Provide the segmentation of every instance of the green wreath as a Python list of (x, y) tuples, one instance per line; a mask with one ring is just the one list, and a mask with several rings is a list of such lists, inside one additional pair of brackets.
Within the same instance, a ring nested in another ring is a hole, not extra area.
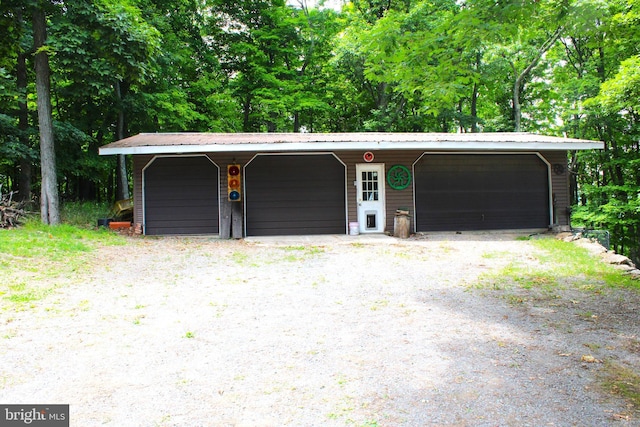
[(387, 177), (387, 182), (389, 186), (393, 189), (398, 190), (402, 190), (406, 188), (410, 185), (411, 181), (411, 174), (410, 170), (406, 167), (402, 165), (394, 165), (388, 170)]

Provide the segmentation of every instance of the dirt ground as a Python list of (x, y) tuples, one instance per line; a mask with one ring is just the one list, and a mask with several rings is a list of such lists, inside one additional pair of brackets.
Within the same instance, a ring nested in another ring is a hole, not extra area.
[(640, 370), (640, 327), (637, 316), (640, 300), (636, 292), (595, 287), (559, 289), (551, 295), (532, 289), (495, 289), (479, 280), (513, 262), (543, 269), (530, 241), (516, 240), (514, 234), (432, 234), (419, 239), (400, 240), (391, 237), (337, 236), (222, 241), (211, 238), (130, 238), (126, 246), (103, 248), (92, 254), (88, 271), (60, 280), (56, 292), (25, 311), (0, 313), (0, 401), (7, 403), (70, 403), (71, 426), (640, 426), (637, 410), (606, 386), (603, 375), (613, 366)]

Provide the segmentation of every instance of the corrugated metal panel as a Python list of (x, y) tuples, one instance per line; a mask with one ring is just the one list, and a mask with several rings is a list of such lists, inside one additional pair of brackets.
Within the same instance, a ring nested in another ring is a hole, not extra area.
[(134, 223), (141, 224), (143, 223), (142, 183), (143, 183), (142, 174), (143, 168), (152, 160), (153, 156), (151, 155), (142, 155), (138, 156), (133, 156), (133, 181), (134, 217)]
[(569, 225), (570, 216), (567, 210), (570, 206), (569, 184), (568, 161), (566, 152), (555, 152), (554, 151), (541, 153), (551, 165), (552, 192), (554, 197), (554, 216), (555, 224), (560, 225)]
[(350, 149), (385, 150), (409, 149), (428, 150), (538, 150), (603, 149), (603, 143), (594, 141), (554, 137), (524, 133), (466, 133), (462, 134), (446, 133), (259, 133), (155, 133), (153, 134), (141, 134), (117, 141), (100, 148), (100, 154), (144, 154), (243, 151), (269, 152), (278, 151), (331, 151), (341, 149), (341, 145), (348, 144)]

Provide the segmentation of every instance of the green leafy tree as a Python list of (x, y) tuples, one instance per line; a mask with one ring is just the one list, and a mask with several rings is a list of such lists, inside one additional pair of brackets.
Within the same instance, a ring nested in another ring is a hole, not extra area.
[[(154, 53), (159, 49), (159, 32), (142, 18), (140, 10), (127, 0), (113, 1), (85, 1), (79, 0), (68, 5), (56, 21), (55, 45), (59, 70), (65, 78), (61, 83), (60, 91), (67, 103), (60, 105), (61, 118), (76, 119), (75, 115), (78, 110), (87, 112), (75, 122), (90, 135), (95, 132), (103, 134), (113, 125), (115, 140), (128, 136), (127, 121), (129, 94), (151, 76)], [(117, 199), (130, 197), (124, 155), (117, 158)], [(103, 113), (107, 109), (110, 120), (104, 120), (104, 116), (94, 117), (94, 111)]]
[(8, 115), (3, 120), (3, 137), (0, 137), (0, 153), (2, 153), (0, 176), (6, 177), (4, 184), (5, 189), (19, 190), (16, 199), (31, 200), (32, 164), (38, 159), (34, 137), (37, 133), (30, 119), (27, 104), (29, 73), (28, 59), (33, 51), (32, 27), (30, 21), (30, 10), (24, 2), (5, 1), (0, 7), (0, 28), (4, 28), (0, 35), (0, 106), (0, 114)]
[(212, 1), (212, 17), (208, 26), (212, 49), (218, 57), (228, 80), (228, 86), (241, 112), (243, 131), (298, 131), (302, 129), (317, 129), (322, 116), (330, 109), (330, 103), (318, 83), (326, 82), (326, 75), (321, 61), (326, 60), (331, 47), (332, 37), (338, 30), (334, 12), (329, 10), (323, 11), (292, 7), (279, 0), (235, 2), (231, 3), (225, 0)]
[[(639, 2), (635, 0), (624, 2), (611, 2), (606, 14), (598, 22), (598, 36), (593, 38), (598, 41), (589, 46), (594, 50), (583, 56), (593, 58), (591, 71), (592, 79), (600, 82), (598, 93), (580, 104), (583, 109), (572, 123), (574, 129), (579, 129), (584, 135), (604, 141), (605, 149), (595, 153), (581, 153), (575, 156), (579, 201), (574, 219), (589, 227), (605, 228), (611, 232), (613, 245), (617, 251), (631, 256), (636, 263), (640, 262), (640, 212), (638, 198), (640, 191), (640, 146), (640, 128), (638, 96), (640, 57), (637, 48), (640, 38), (637, 28), (640, 23)], [(575, 123), (580, 119), (579, 128)]]

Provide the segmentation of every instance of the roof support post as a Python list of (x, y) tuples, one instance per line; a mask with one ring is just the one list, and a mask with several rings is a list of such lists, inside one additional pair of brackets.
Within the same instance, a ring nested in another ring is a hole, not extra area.
[(222, 198), (220, 205), (220, 222), (219, 239), (239, 239), (243, 238), (243, 211), (241, 202), (231, 202), (226, 198)]
[(242, 203), (232, 202), (231, 205), (231, 237), (234, 239), (241, 239), (243, 236), (243, 216)]
[(231, 236), (231, 203), (225, 198), (221, 198), (220, 203), (220, 220), (219, 239), (229, 239)]

